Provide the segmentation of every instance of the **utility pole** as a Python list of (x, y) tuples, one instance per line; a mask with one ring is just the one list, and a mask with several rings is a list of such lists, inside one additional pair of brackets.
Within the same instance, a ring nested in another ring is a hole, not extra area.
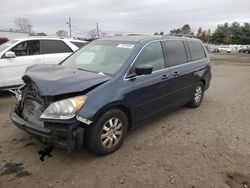
[(31, 29), (32, 25), (28, 24), (27, 26), (29, 29), (29, 35), (31, 35)]
[(70, 39), (72, 37), (71, 30), (71, 17), (69, 17), (69, 21), (65, 23), (69, 25), (69, 27)]
[(96, 23), (96, 27), (97, 37), (99, 38), (100, 37), (99, 32), (99, 27), (98, 23)]

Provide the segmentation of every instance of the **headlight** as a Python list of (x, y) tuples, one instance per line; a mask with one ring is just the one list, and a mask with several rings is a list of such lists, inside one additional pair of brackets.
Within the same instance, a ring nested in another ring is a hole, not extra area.
[(50, 105), (49, 106), (43, 113), (40, 118), (43, 119), (63, 119), (61, 120), (69, 119), (73, 118), (76, 114), (76, 113), (80, 111), (80, 110), (83, 106), (85, 102), (87, 97), (85, 96), (77, 96), (79, 97), (70, 98), (68, 99), (55, 102)]

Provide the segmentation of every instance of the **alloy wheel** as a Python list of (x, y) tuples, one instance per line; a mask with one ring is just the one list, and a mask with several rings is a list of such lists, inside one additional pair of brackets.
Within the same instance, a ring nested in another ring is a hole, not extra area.
[(104, 124), (101, 136), (101, 141), (102, 145), (106, 148), (110, 148), (115, 146), (120, 140), (122, 136), (123, 132), (123, 128), (122, 121), (120, 119), (116, 118), (111, 118)]

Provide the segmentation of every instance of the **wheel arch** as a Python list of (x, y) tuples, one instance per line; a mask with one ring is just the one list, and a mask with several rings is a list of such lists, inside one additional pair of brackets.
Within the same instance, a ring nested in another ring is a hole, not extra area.
[(132, 115), (128, 107), (124, 105), (120, 104), (115, 104), (107, 107), (105, 107), (96, 114), (94, 119), (96, 119), (96, 120), (100, 118), (102, 115), (103, 114), (108, 111), (112, 109), (118, 109), (124, 112), (127, 117), (128, 121), (128, 129), (132, 128), (133, 124), (133, 120)]

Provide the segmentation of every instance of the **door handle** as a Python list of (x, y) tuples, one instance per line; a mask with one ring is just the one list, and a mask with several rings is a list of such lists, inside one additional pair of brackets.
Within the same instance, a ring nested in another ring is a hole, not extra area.
[(163, 75), (161, 79), (164, 80), (168, 79), (169, 77), (167, 75)]
[(176, 77), (180, 75), (180, 73), (176, 71), (177, 72), (174, 72), (173, 76)]

